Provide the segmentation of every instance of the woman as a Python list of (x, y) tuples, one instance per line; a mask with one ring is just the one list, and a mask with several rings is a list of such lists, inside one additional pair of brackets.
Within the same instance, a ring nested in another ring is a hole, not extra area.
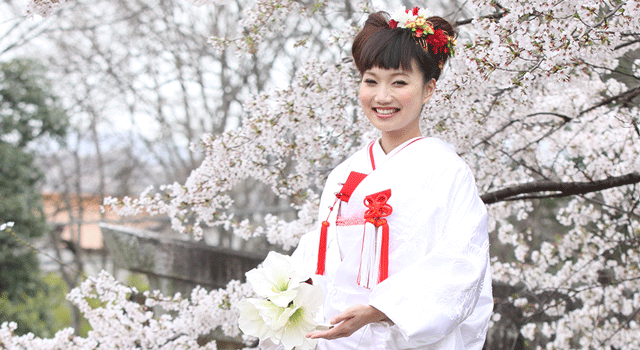
[(390, 20), (383, 11), (370, 15), (363, 29), (354, 40), (352, 54), (362, 77), (360, 97), (363, 110), (370, 122), (381, 131), (381, 138), (370, 143), (333, 170), (329, 176), (322, 196), (320, 210), (321, 230), (305, 234), (293, 256), (314, 274), (313, 282), (322, 286), (325, 295), (324, 318), (333, 325), (331, 329), (309, 333), (308, 338), (319, 339), (317, 349), (481, 349), (484, 343), (488, 322), (493, 306), (489, 265), (486, 209), (478, 196), (473, 177), (468, 167), (447, 144), (437, 139), (420, 137), (419, 118), (422, 107), (432, 96), (443, 65), (453, 53), (454, 31), (451, 25), (441, 17), (429, 17), (424, 10), (414, 9), (396, 13)]

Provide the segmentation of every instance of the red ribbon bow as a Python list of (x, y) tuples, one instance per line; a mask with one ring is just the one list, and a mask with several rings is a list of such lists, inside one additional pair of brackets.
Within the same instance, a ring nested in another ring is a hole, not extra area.
[(389, 189), (384, 191), (373, 194), (365, 197), (364, 204), (368, 209), (365, 211), (364, 218), (366, 221), (371, 223), (377, 227), (383, 226), (386, 222), (386, 218), (385, 220), (384, 217), (390, 216), (393, 210), (391, 206), (387, 202), (391, 195), (391, 190)]
[[(389, 189), (365, 197), (364, 204), (368, 208), (365, 212), (364, 217), (366, 221), (372, 224), (377, 228), (382, 226), (382, 237), (380, 251), (380, 258), (378, 276), (378, 283), (382, 282), (388, 277), (389, 261), (389, 226), (386, 219), (384, 217), (390, 216), (393, 210), (387, 202), (391, 195), (391, 190)], [(361, 279), (361, 275), (359, 270), (358, 279), (358, 284), (360, 284)], [(363, 245), (364, 243), (364, 236), (363, 238)]]

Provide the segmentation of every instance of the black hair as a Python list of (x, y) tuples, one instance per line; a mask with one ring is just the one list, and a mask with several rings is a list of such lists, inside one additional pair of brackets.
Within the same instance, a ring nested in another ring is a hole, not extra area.
[[(373, 67), (388, 69), (397, 69), (412, 70), (412, 61), (415, 60), (423, 75), (424, 82), (440, 78), (442, 66), (449, 59), (449, 54), (442, 51), (436, 54), (431, 50), (425, 50), (417, 41), (412, 31), (404, 28), (389, 28), (389, 15), (385, 12), (381, 11), (371, 14), (368, 18), (363, 28), (354, 40), (352, 47), (352, 53), (357, 67), (361, 74)], [(440, 17), (434, 16), (426, 19), (432, 24), (434, 30), (443, 30), (447, 36), (456, 36), (452, 24)]]

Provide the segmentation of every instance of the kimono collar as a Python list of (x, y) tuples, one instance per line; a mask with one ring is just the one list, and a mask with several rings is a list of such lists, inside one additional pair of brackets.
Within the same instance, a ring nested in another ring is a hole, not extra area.
[(384, 152), (380, 143), (381, 139), (377, 139), (373, 141), (370, 145), (369, 150), (369, 154), (371, 161), (373, 171), (377, 167), (381, 165), (390, 158), (411, 144), (423, 138), (422, 136), (419, 137), (411, 138), (400, 145), (396, 147), (391, 151), (388, 154)]

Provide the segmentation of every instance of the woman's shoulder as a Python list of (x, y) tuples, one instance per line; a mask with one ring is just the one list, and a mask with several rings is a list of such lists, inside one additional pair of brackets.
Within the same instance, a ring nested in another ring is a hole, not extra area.
[(352, 154), (343, 161), (332, 170), (329, 174), (328, 179), (336, 176), (343, 177), (349, 168), (353, 165), (354, 161), (356, 161), (356, 163), (364, 158), (368, 159), (368, 149), (370, 142), (365, 144), (365, 146), (361, 148)]
[(467, 168), (466, 164), (462, 158), (456, 153), (454, 146), (438, 138), (432, 137), (426, 137), (415, 143), (416, 147), (412, 151), (412, 156), (416, 161), (416, 163), (421, 163), (432, 167), (434, 163), (440, 166), (443, 166), (455, 168)]
[(445, 153), (456, 154), (454, 146), (448, 143), (441, 139), (434, 137), (423, 137), (418, 142), (414, 143), (419, 147), (424, 150), (444, 152)]
[(413, 159), (417, 160), (416, 162), (423, 177), (429, 176), (441, 186), (456, 188), (465, 184), (473, 184), (475, 187), (475, 178), (472, 170), (464, 160), (458, 155), (453, 146), (440, 139), (431, 137), (422, 139), (421, 142), (416, 142), (417, 147), (414, 151)]

